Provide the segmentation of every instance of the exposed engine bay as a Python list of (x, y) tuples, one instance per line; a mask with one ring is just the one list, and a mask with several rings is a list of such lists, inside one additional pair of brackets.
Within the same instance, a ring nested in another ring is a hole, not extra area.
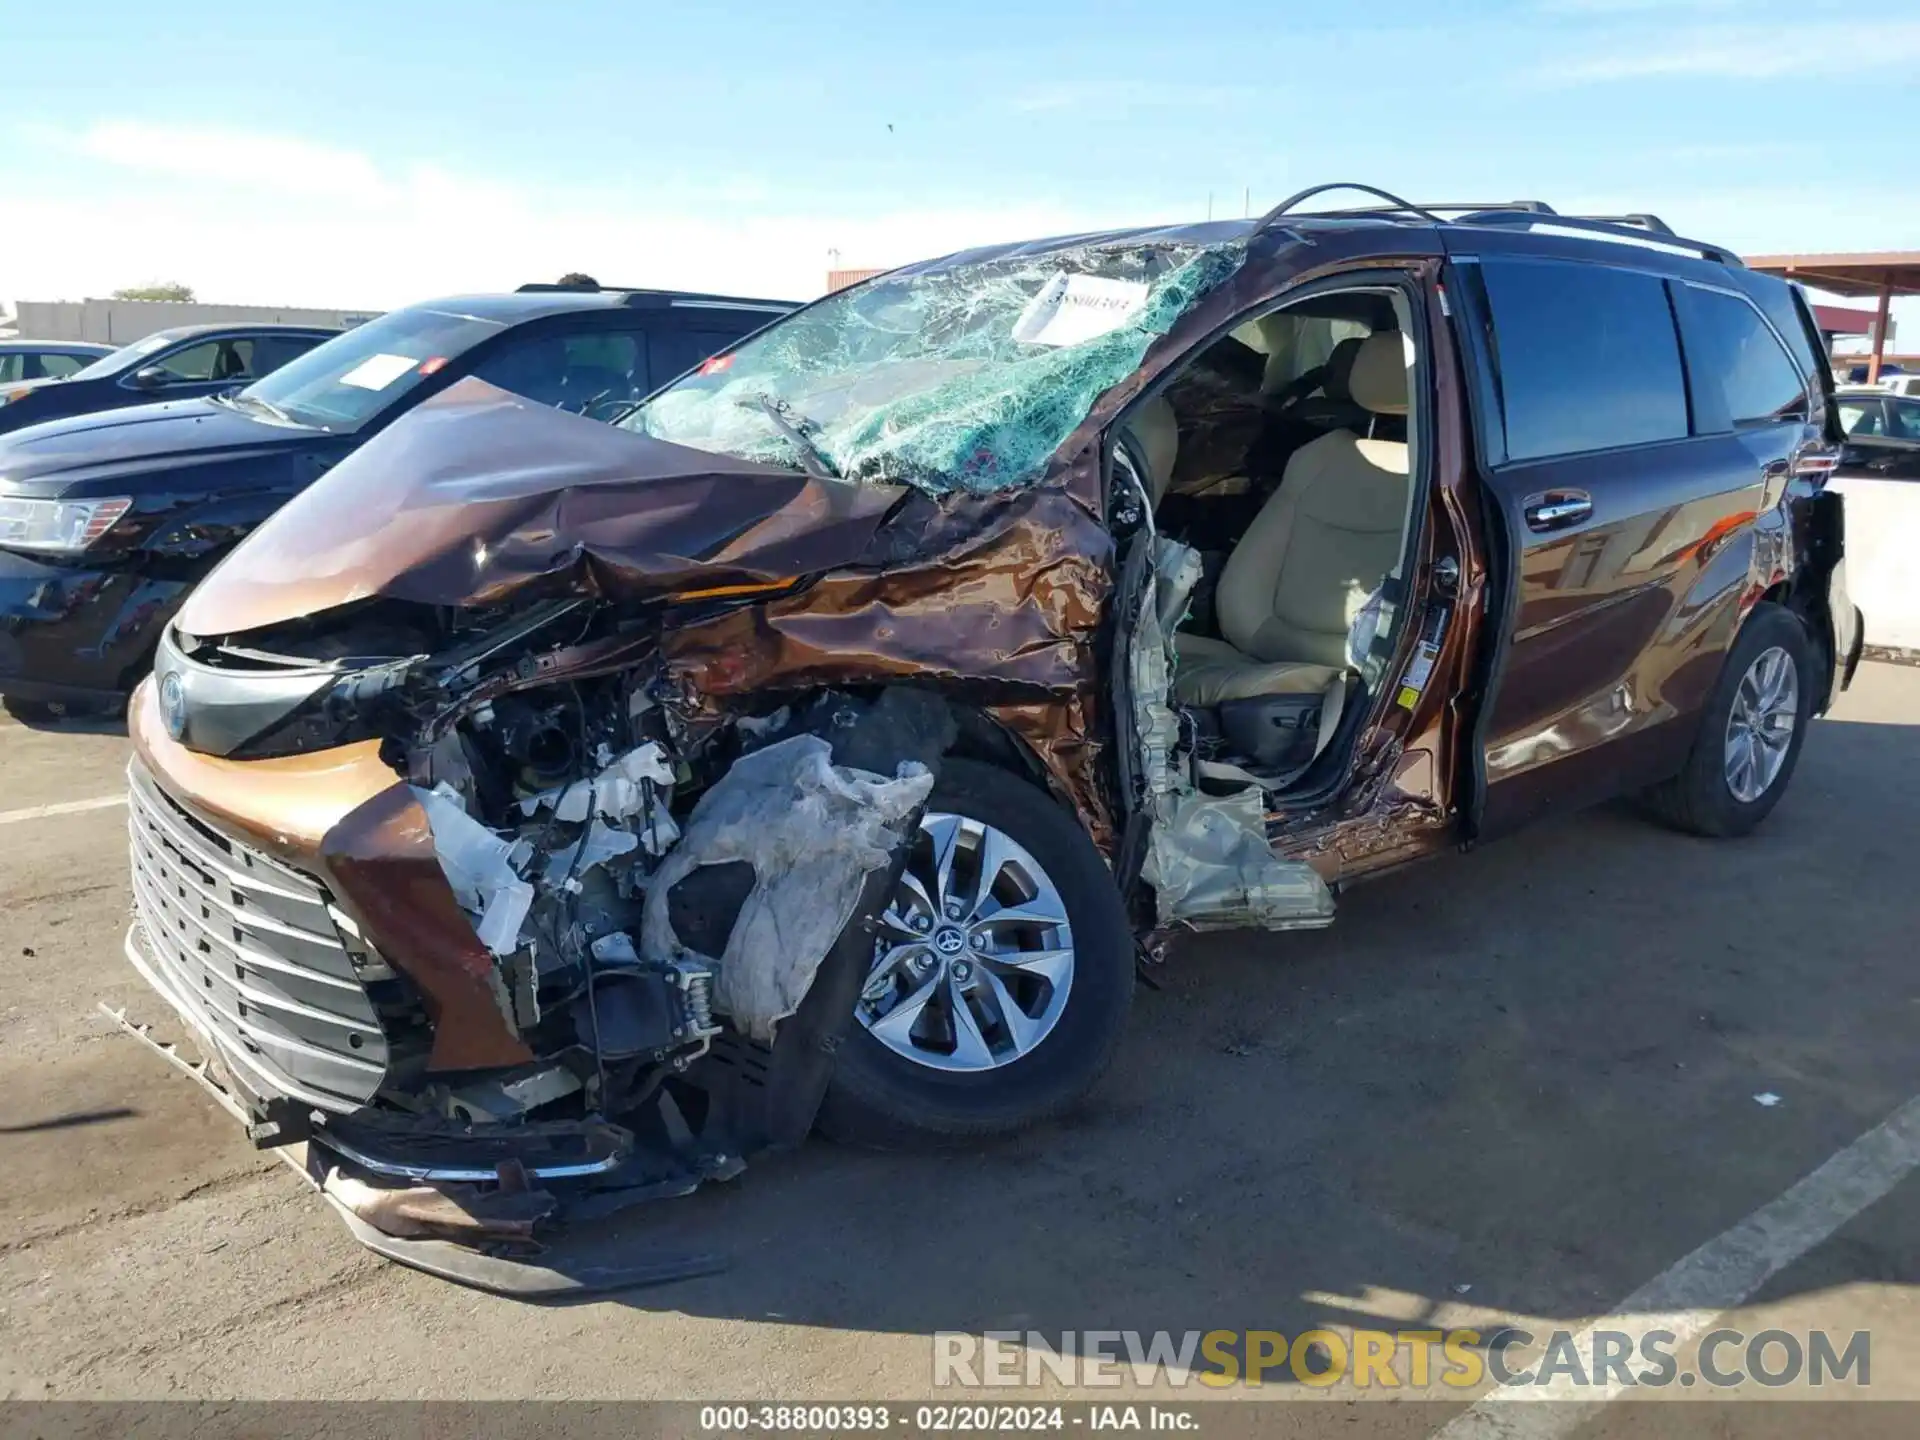
[(534, 1222), (684, 1191), (738, 1171), (743, 1156), (804, 1139), (831, 1074), (831, 1052), (873, 955), (873, 917), (889, 894), (955, 726), (943, 701), (925, 690), (818, 691), (764, 713), (712, 717), (664, 679), (652, 637), (590, 601), (569, 600), (485, 616), (381, 600), (228, 642), (171, 633), (160, 662), (163, 687), (182, 695), (185, 737), (201, 752), (263, 757), (328, 749), (373, 735), (430, 832), (432, 852), (486, 960), (473, 968), (496, 1044), (451, 1069), (436, 1046), (455, 1025), (454, 997), (413, 956), (387, 964), (367, 932), (357, 965), (389, 1042), (387, 1070), (372, 1104), (333, 1113), (282, 1105), (256, 1138), (277, 1145), (303, 1139), (344, 1164), (313, 1177), (337, 1204), (379, 1231), (486, 1246), (532, 1247)]

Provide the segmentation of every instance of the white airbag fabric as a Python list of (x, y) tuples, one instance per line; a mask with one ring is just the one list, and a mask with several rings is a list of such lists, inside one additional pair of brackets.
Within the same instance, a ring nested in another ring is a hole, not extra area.
[(723, 956), (703, 956), (715, 966), (714, 1008), (754, 1040), (770, 1041), (777, 1023), (796, 1012), (825, 957), (852, 918), (868, 874), (884, 866), (934, 785), (930, 770), (908, 761), (892, 779), (832, 764), (830, 744), (815, 735), (799, 735), (744, 756), (697, 802), (679, 845), (668, 855), (648, 886), (641, 931), (641, 952), (648, 961), (667, 963), (694, 953), (681, 943), (671, 924), (667, 897), (676, 883), (702, 866), (743, 860), (754, 868), (755, 883), (731, 929)]

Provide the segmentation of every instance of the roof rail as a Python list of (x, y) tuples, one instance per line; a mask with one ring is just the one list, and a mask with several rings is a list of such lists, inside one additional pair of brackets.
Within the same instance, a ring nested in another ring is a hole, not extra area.
[(1379, 197), (1386, 205), (1301, 213), (1297, 217), (1399, 220), (1422, 220), (1438, 225), (1454, 224), (1531, 226), (1544, 224), (1694, 252), (1707, 260), (1736, 268), (1744, 265), (1739, 256), (1723, 247), (1678, 236), (1662, 218), (1646, 212), (1621, 215), (1563, 215), (1543, 201), (1526, 199), (1495, 203), (1411, 202), (1374, 186), (1352, 182), (1339, 182), (1311, 187), (1287, 198), (1265, 214), (1255, 226), (1254, 233), (1281, 226), (1301, 202), (1329, 191), (1352, 190)]
[(1614, 217), (1568, 215), (1498, 207), (1460, 215), (1453, 223), (1490, 226), (1505, 225), (1522, 226), (1545, 225), (1690, 251), (1707, 260), (1731, 267), (1744, 268), (1744, 263), (1736, 253), (1723, 247), (1680, 236), (1656, 216), (1641, 214)]

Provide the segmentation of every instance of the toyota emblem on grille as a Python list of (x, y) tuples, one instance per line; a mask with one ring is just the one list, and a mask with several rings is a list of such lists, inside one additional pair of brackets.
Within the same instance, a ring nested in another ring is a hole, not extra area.
[(169, 736), (176, 740), (180, 739), (185, 731), (186, 707), (183, 687), (177, 672), (169, 672), (161, 677), (158, 689), (158, 698), (162, 719)]

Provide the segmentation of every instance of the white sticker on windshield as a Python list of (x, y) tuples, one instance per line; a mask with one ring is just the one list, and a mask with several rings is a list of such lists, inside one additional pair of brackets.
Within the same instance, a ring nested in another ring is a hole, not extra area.
[(370, 390), (382, 390), (413, 369), (419, 362), (416, 358), (399, 354), (381, 353), (370, 357), (340, 377), (339, 384)]
[(1011, 334), (1016, 341), (1053, 346), (1070, 346), (1090, 340), (1124, 326), (1144, 307), (1149, 287), (1145, 282), (1076, 274), (1054, 276), (1022, 311)]

